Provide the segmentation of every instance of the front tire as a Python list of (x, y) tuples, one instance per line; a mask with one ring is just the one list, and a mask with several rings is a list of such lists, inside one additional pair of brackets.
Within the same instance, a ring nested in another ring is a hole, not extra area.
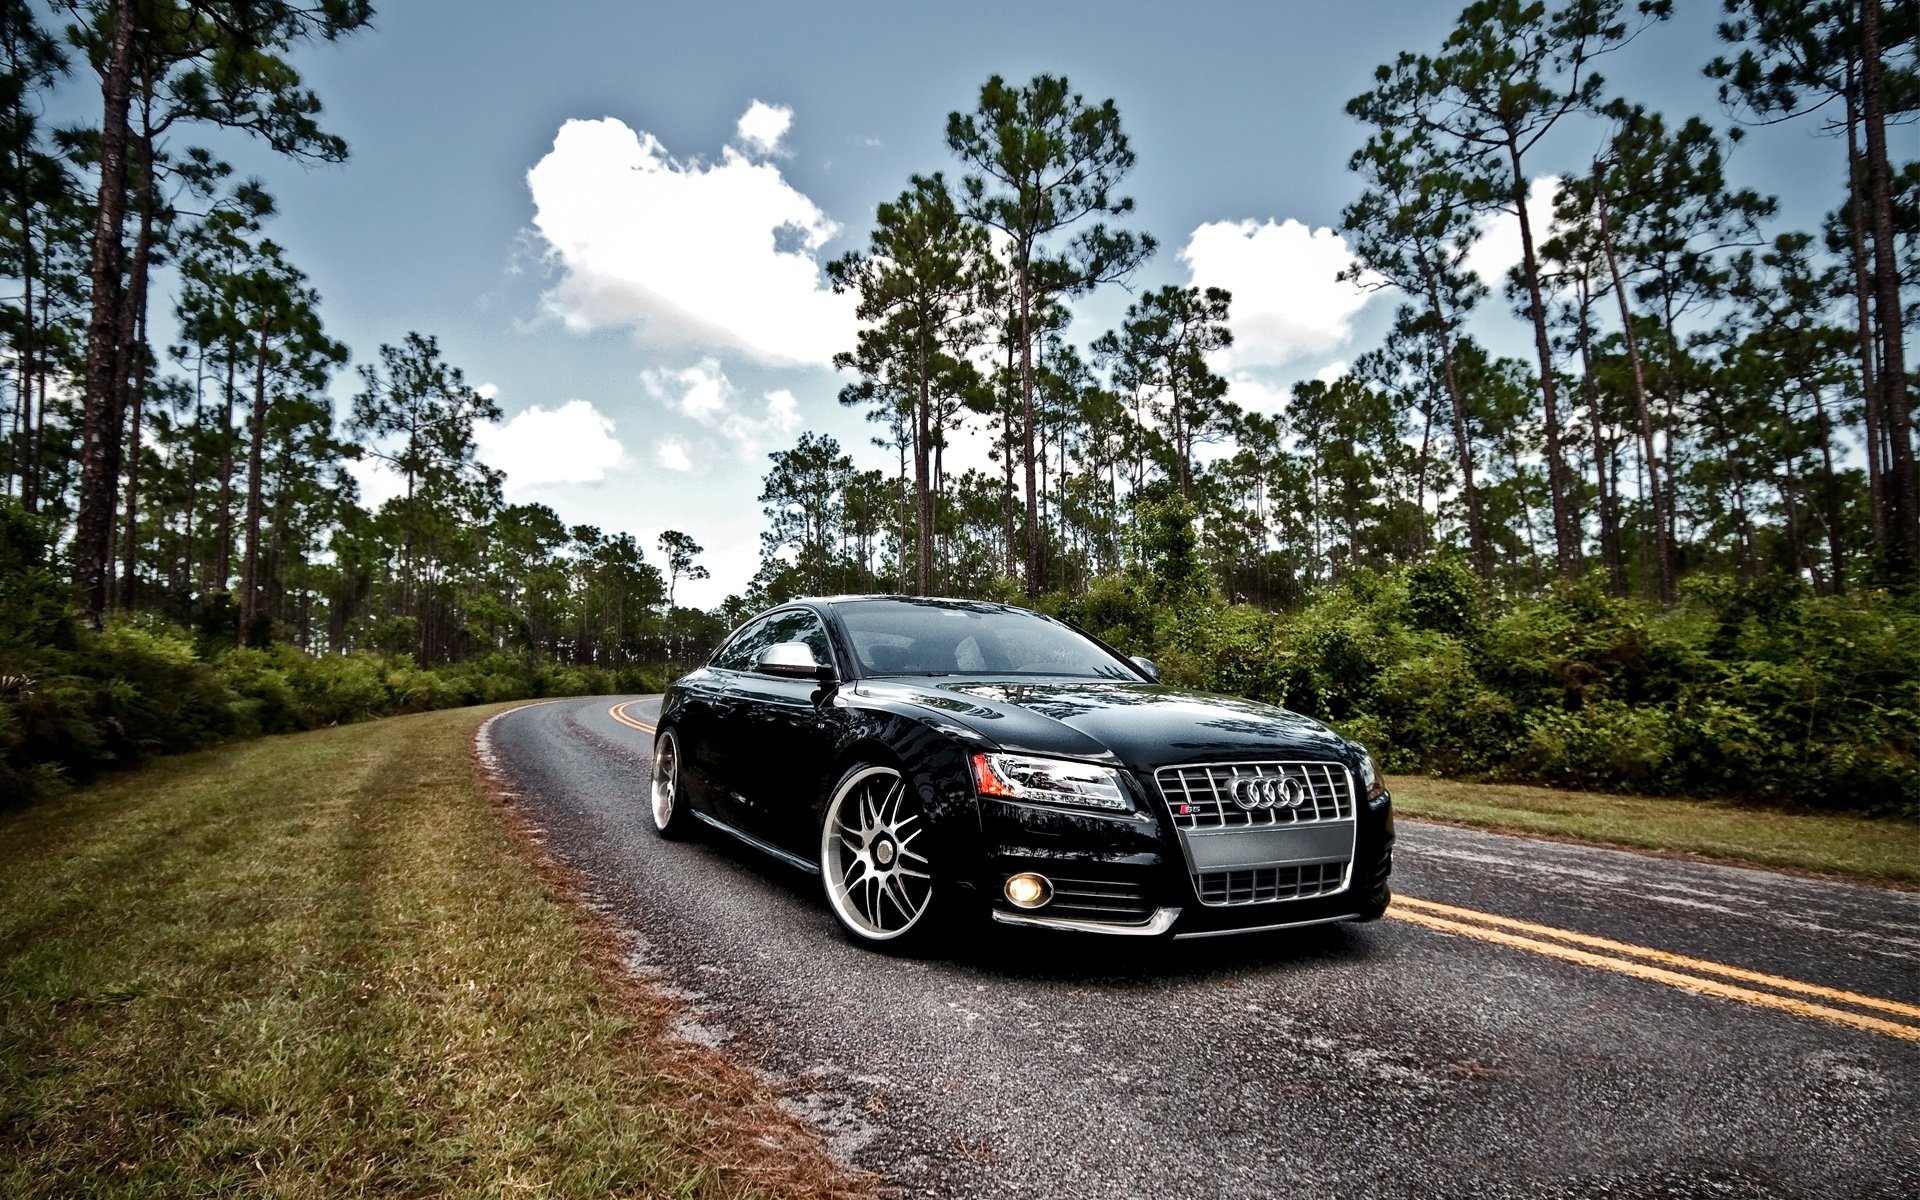
[(918, 797), (898, 768), (881, 764), (858, 764), (848, 771), (833, 788), (822, 827), (819, 861), (827, 904), (843, 930), (857, 944), (898, 952), (923, 945), (931, 935), (937, 910), (943, 908), (943, 887), (935, 878), (929, 854), (930, 831)]
[(689, 810), (684, 793), (680, 749), (676, 734), (670, 728), (659, 731), (654, 748), (651, 775), (651, 805), (654, 827), (660, 837), (670, 840), (682, 840), (693, 836), (695, 819)]

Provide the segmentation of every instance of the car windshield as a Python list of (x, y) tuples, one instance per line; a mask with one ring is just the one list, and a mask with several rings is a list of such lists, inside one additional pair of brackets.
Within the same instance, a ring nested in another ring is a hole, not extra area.
[(954, 606), (908, 600), (851, 601), (836, 606), (864, 675), (927, 675), (972, 674), (1000, 676), (1058, 676), (1138, 681), (1143, 678), (1136, 670), (1078, 632), (1046, 618), (1019, 610)]

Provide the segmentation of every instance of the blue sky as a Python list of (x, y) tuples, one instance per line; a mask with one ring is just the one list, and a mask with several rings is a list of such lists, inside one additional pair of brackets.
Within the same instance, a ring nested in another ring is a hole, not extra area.
[[(483, 457), (508, 471), (509, 498), (547, 502), (569, 521), (636, 533), (650, 552), (660, 529), (681, 528), (705, 545), (713, 580), (682, 588), (684, 602), (707, 605), (744, 586), (756, 563), (765, 456), (810, 429), (833, 433), (868, 466), (887, 465), (859, 414), (840, 409), (828, 356), (852, 343), (845, 303), (825, 294), (814, 266), (864, 243), (873, 210), (917, 172), (958, 172), (941, 139), (948, 111), (971, 108), (988, 75), (1064, 74), (1089, 99), (1115, 98), (1139, 161), (1125, 188), (1138, 202), (1133, 224), (1162, 243), (1134, 285), (1220, 283), (1235, 290), (1237, 349), (1223, 364), (1241, 403), (1272, 408), (1294, 381), (1330, 371), (1377, 343), (1396, 300), (1333, 283), (1345, 251), (1332, 227), (1357, 190), (1344, 165), (1362, 135), (1341, 109), (1398, 50), (1433, 50), (1459, 11), (1454, 3), (895, 3), (497, 3), (394, 0), (369, 32), (297, 57), (353, 157), (344, 167), (301, 168), (231, 143), (214, 143), (244, 169), (262, 175), (282, 205), (271, 231), (320, 289), (327, 326), (364, 361), (411, 329), (433, 334), (471, 382), (494, 389), (508, 424), (483, 438)], [(1680, 0), (1680, 14), (1604, 64), (1610, 84), (1676, 119), (1697, 113), (1727, 124), (1699, 68), (1715, 53), (1716, 0)], [(1735, 179), (1783, 198), (1780, 228), (1811, 227), (1837, 196), (1840, 147), (1801, 123), (1756, 134), (1734, 154)], [(1583, 123), (1543, 149), (1537, 170), (1578, 169), (1602, 134)], [(1116, 322), (1128, 296), (1115, 288), (1082, 306), (1073, 334), (1084, 343)], [(1482, 335), (1509, 352), (1524, 353), (1523, 330), (1491, 304)], [(1492, 229), (1483, 262), (1490, 272), (1505, 267), (1512, 234)], [(344, 374), (334, 388), (343, 408), (355, 382)]]

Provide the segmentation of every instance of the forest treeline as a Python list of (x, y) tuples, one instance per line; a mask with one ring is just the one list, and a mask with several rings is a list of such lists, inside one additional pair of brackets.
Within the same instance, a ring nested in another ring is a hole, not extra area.
[[(1606, 85), (1607, 56), (1637, 38), (1661, 36), (1665, 3), (1483, 1), (1469, 5), (1437, 49), (1400, 53), (1345, 108), (1360, 130), (1349, 164), (1361, 188), (1341, 216), (1354, 283), (1398, 297), (1391, 330), (1338, 377), (1296, 383), (1280, 413), (1238, 404), (1218, 364), (1233, 340), (1233, 296), (1217, 287), (1137, 289), (1118, 328), (1075, 334), (1069, 301), (1129, 279), (1156, 244), (1128, 226), (1133, 155), (1113, 100), (1090, 101), (1053, 76), (1016, 86), (996, 77), (945, 125), (950, 158), (879, 207), (867, 248), (830, 265), (834, 286), (857, 297), (865, 329), (836, 363), (852, 377), (840, 397), (880, 425), (896, 470), (858, 470), (845, 446), (812, 431), (770, 458), (763, 563), (738, 611), (799, 594), (881, 589), (1025, 598), (1163, 659), (1173, 680), (1282, 702), (1364, 736), (1396, 767), (1918, 812), (1913, 588), (1920, 547), (1906, 335), (1920, 281), (1920, 163), (1893, 160), (1888, 130), (1907, 128), (1917, 107), (1913, 5), (1726, 3), (1719, 55), (1702, 64), (1733, 124), (1657, 112)], [(1775, 200), (1741, 184), (1731, 148), (1749, 126), (1782, 121), (1832, 135), (1831, 206), (1819, 229), (1779, 229)], [(1521, 261), (1491, 287), (1466, 267), (1492, 217), (1518, 223)], [(1437, 630), (1392, 597), (1416, 580), (1444, 579), (1455, 619)], [(946, 454), (961, 429), (986, 432), (994, 463), (953, 469)], [(1511, 319), (1533, 354), (1498, 355), (1474, 333)], [(1552, 221), (1537, 226), (1527, 199), (1541, 182), (1555, 183)], [(1191, 553), (1169, 561), (1169, 524), (1193, 532)]]
[[(674, 604), (678, 582), (704, 573), (693, 539), (671, 532), (653, 548), (503, 497), (500, 476), (475, 457), (474, 427), (500, 414), (422, 330), (355, 354), (327, 333), (321, 297), (271, 233), (279, 200), (222, 161), (219, 147), (250, 138), (304, 163), (347, 158), (292, 61), (303, 45), (362, 36), (373, 14), (365, 0), (0, 0), (0, 279), (0, 479), (9, 547), (0, 602), (0, 749), (12, 771), (75, 774), (103, 756), (442, 702), (620, 684), (696, 655), (748, 610), (795, 594), (865, 590), (1021, 597), (1132, 637), (1183, 679), (1285, 700), (1391, 743), (1401, 764), (1654, 789), (1703, 786), (1696, 771), (1562, 770), (1528, 750), (1554, 721), (1598, 738), (1680, 696), (1678, 674), (1664, 684), (1534, 693), (1481, 731), (1499, 750), (1461, 758), (1397, 724), (1381, 694), (1346, 705), (1297, 684), (1298, 622), (1345, 604), (1389, 626), (1408, 571), (1443, 571), (1481, 626), (1576, 602), (1676, 632), (1750, 603), (1804, 629), (1815, 697), (1842, 665), (1818, 632), (1908, 621), (1920, 538), (1905, 338), (1920, 268), (1920, 167), (1892, 153), (1917, 104), (1914, 5), (1884, 0), (1728, 2), (1718, 55), (1703, 63), (1733, 123), (1655, 112), (1611, 90), (1597, 69), (1634, 38), (1663, 36), (1664, 2), (1471, 3), (1440, 46), (1397, 56), (1350, 102), (1358, 196), (1342, 215), (1354, 282), (1398, 297), (1392, 331), (1339, 378), (1298, 384), (1279, 413), (1240, 405), (1215, 365), (1232, 340), (1233, 296), (1215, 287), (1138, 289), (1115, 330), (1073, 330), (1073, 301), (1129, 281), (1157, 248), (1124, 192), (1136, 164), (1115, 101), (1088, 101), (1060, 77), (990, 81), (944, 125), (949, 155), (880, 206), (865, 247), (827, 266), (862, 318), (841, 398), (876, 421), (893, 468), (863, 471), (834, 439), (813, 432), (771, 457), (763, 567), (745, 590), (709, 614)], [(1866, 698), (1887, 720), (1832, 727), (1872, 768), (1796, 783), (1776, 768), (1706, 790), (1868, 806), (1914, 781), (1912, 700), (1898, 688)], [(1831, 210), (1818, 229), (1778, 230), (1772, 199), (1740, 186), (1730, 146), (1744, 127), (1781, 121), (1832, 135)], [(156, 737), (129, 698), (170, 686), (203, 696), (205, 734)], [(1488, 217), (1520, 220), (1522, 261), (1491, 289), (1464, 266)], [(381, 459), (405, 486), (377, 508), (361, 504), (348, 463)], [(49, 127), (42, 115), (57, 91), (99, 94), (97, 127)], [(1532, 355), (1507, 358), (1473, 336), (1491, 317), (1528, 332)], [(1495, 696), (1515, 677), (1468, 638), (1460, 660)], [(992, 465), (956, 467), (946, 453), (964, 428), (986, 433)], [(1558, 180), (1554, 221), (1533, 229), (1524, 199), (1543, 178)], [(1363, 690), (1412, 661), (1384, 649), (1347, 686)], [(1779, 658), (1723, 658), (1752, 638), (1684, 643), (1721, 664)], [(1641, 747), (1654, 759), (1711, 738), (1711, 727)], [(1226, 629), (1262, 631), (1258, 644), (1192, 640)]]

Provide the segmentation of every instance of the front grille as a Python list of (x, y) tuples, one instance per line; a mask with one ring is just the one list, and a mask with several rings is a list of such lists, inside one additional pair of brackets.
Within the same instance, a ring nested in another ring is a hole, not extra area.
[(1053, 898), (1043, 908), (1033, 911), (1034, 915), (1127, 924), (1143, 923), (1151, 917), (1154, 909), (1141, 886), (1125, 882), (1049, 877), (1053, 887)]
[(1211, 906), (1238, 905), (1277, 901), (1306, 899), (1338, 893), (1346, 888), (1348, 864), (1341, 861), (1317, 864), (1247, 869), (1201, 873), (1195, 876), (1196, 889), (1202, 903)]
[[(1154, 773), (1157, 783), (1170, 808), (1176, 826), (1184, 830), (1261, 827), (1353, 819), (1354, 795), (1349, 771), (1341, 764), (1325, 762), (1250, 762), (1164, 767)], [(1271, 796), (1283, 789), (1287, 798), (1298, 797), (1297, 806), (1283, 802), (1247, 808), (1236, 801), (1236, 786), (1247, 780), (1246, 790)]]

